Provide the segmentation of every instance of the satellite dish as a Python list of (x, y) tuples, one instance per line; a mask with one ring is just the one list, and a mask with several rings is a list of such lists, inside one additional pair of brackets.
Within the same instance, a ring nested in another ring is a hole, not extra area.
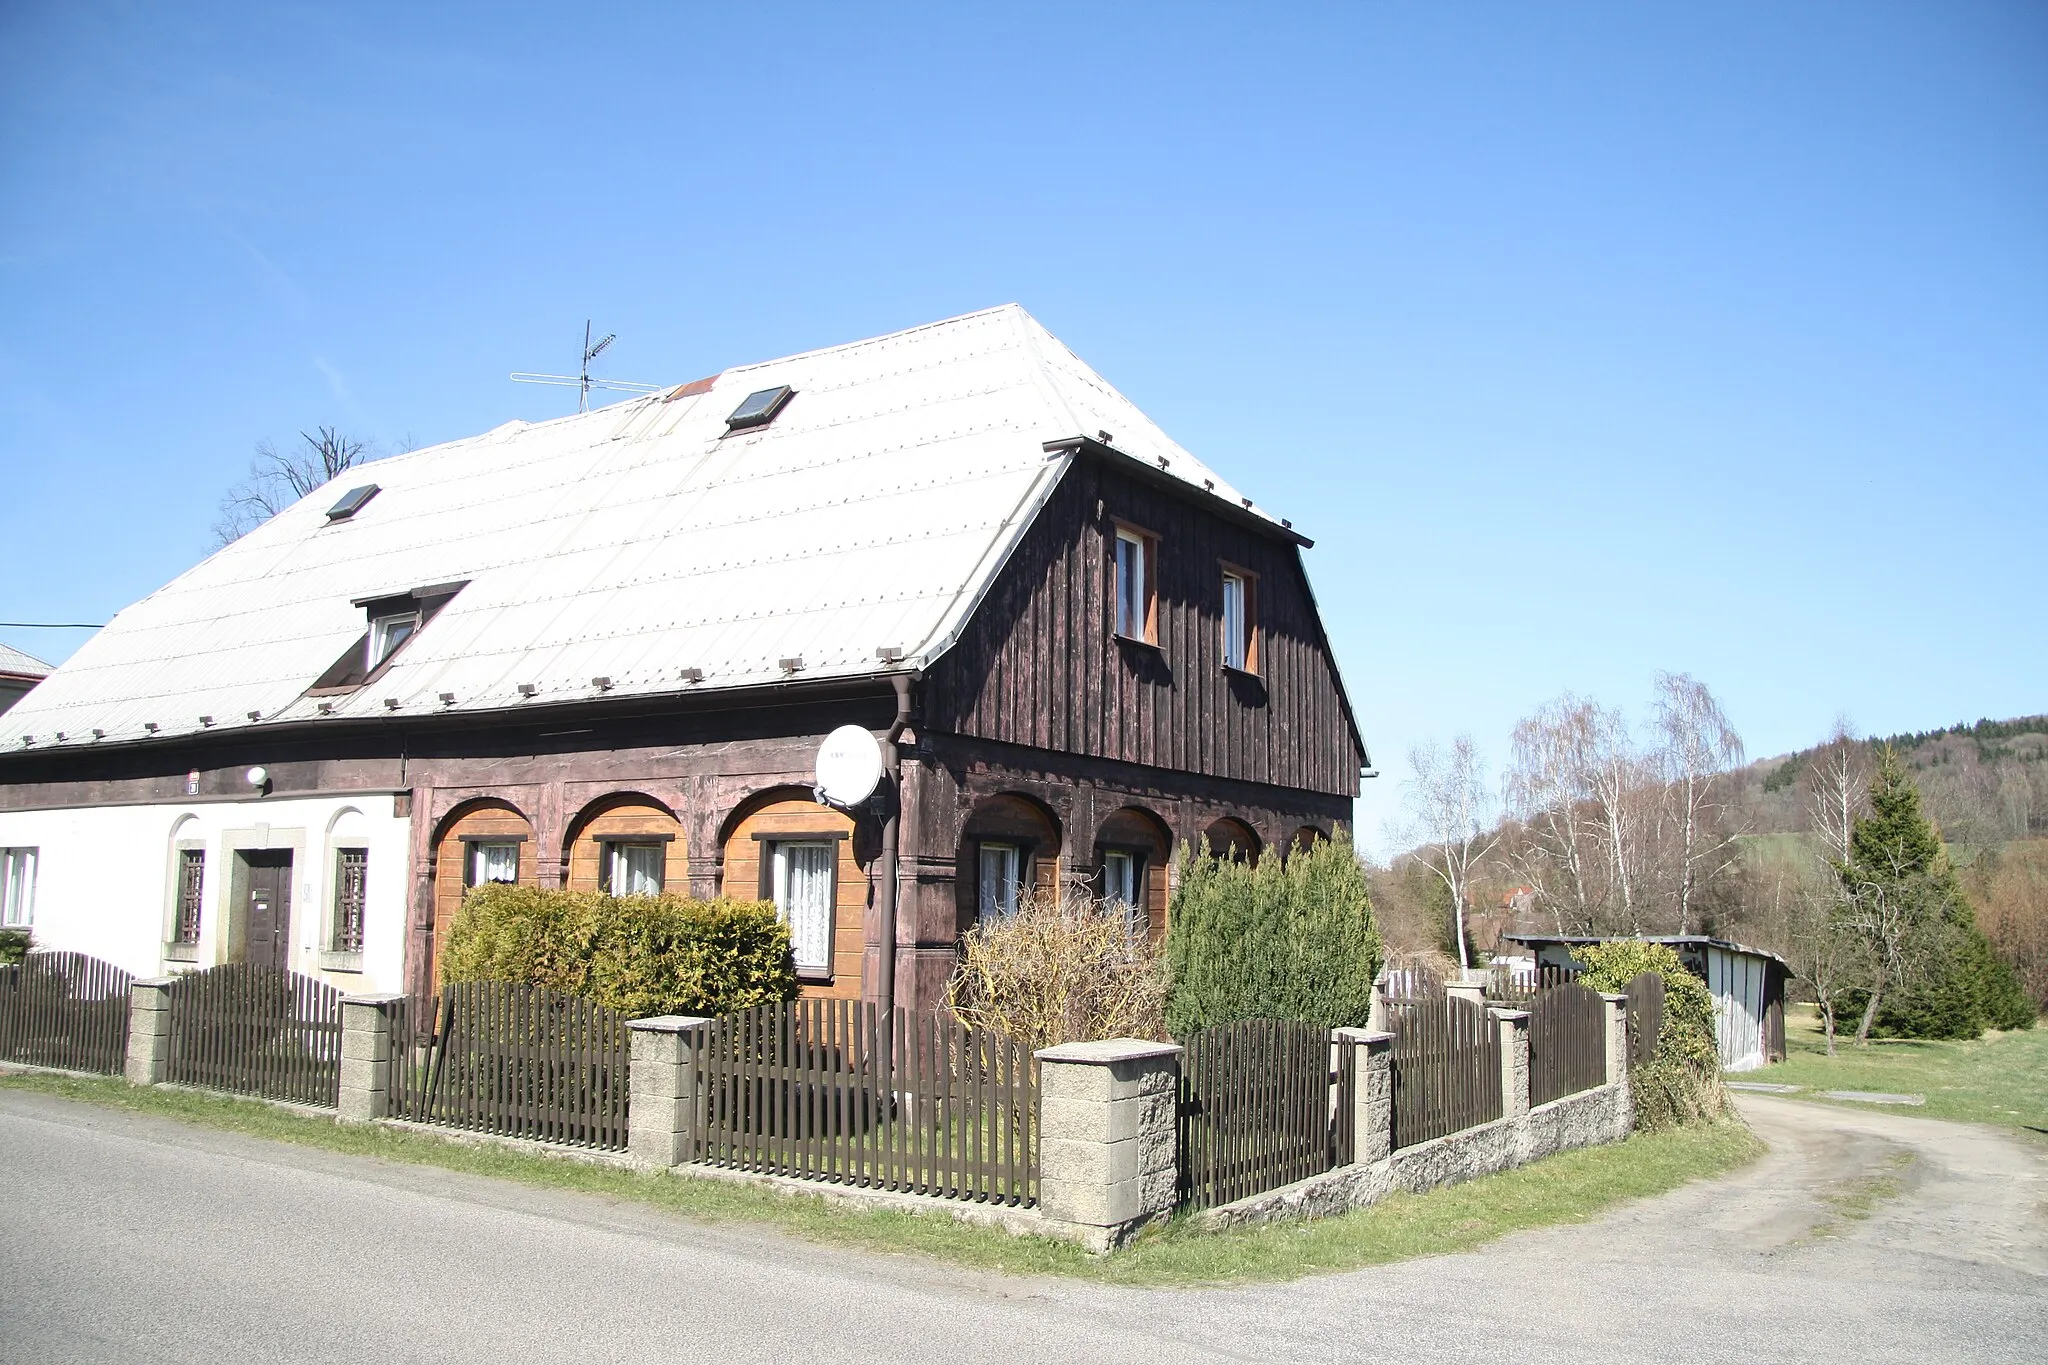
[(883, 774), (884, 766), (881, 748), (871, 732), (859, 726), (843, 725), (829, 734), (818, 751), (815, 768), (816, 785), (825, 802), (836, 807), (849, 808), (866, 801), (875, 791)]

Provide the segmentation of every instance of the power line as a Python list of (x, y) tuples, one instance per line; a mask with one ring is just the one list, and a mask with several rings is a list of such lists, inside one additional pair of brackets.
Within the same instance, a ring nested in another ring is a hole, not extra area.
[(0, 628), (74, 629), (98, 629), (103, 628), (104, 623), (67, 623), (0, 621)]

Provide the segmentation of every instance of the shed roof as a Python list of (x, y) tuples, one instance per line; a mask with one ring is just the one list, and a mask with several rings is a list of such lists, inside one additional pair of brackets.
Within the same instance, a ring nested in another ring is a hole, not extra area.
[[(262, 725), (337, 717), (489, 712), (600, 696), (623, 697), (849, 677), (924, 666), (946, 650), (1081, 446), (1134, 462), (1274, 535), (1301, 540), (1188, 453), (1018, 306), (1009, 305), (865, 341), (769, 361), (591, 412), (537, 423), (509, 422), (485, 434), (355, 467), (118, 615), (0, 721), (0, 750), (145, 740)], [(466, 585), (373, 682), (353, 693), (315, 698), (305, 692), (365, 631), (362, 600), (455, 581)], [(748, 394), (780, 385), (796, 394), (769, 425), (728, 433), (725, 419)], [(367, 482), (382, 490), (346, 521), (325, 514), (346, 491)]]
[(1773, 952), (1706, 935), (1551, 935), (1514, 933), (1500, 936), (1505, 940), (1533, 947), (1549, 944), (1571, 945), (1576, 944), (1593, 944), (1625, 940), (1632, 940), (1676, 946), (1681, 945), (1712, 946), (1731, 952), (1762, 958), (1775, 963), (1789, 972), (1789, 965), (1783, 957)]

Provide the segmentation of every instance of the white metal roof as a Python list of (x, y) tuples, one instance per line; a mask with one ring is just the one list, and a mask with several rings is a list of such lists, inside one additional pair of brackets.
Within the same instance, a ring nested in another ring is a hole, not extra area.
[[(352, 469), (122, 613), (0, 720), (0, 744), (11, 750), (137, 740), (316, 718), (322, 700), (336, 717), (504, 710), (597, 697), (592, 678), (609, 677), (611, 697), (875, 674), (880, 647), (902, 650), (901, 668), (925, 665), (948, 647), (1074, 454), (1044, 451), (1045, 442), (1106, 432), (1115, 449), (1243, 509), (1250, 505), (1014, 304), (856, 343), (726, 371), (714, 380), (539, 424), (512, 422), (485, 434)], [(366, 630), (361, 598), (461, 580), (468, 584), (397, 656), (387, 672), (353, 694), (311, 699), (303, 693)], [(748, 393), (784, 384), (797, 394), (769, 426), (726, 435), (725, 419)], [(346, 490), (370, 481), (382, 490), (350, 520), (329, 524), (325, 514)]]
[(0, 642), (0, 675), (29, 678), (43, 678), (53, 671), (51, 666), (25, 652)]

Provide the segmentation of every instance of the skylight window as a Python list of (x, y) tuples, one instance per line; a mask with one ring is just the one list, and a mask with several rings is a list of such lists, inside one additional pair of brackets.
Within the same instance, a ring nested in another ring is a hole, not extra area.
[(794, 393), (790, 386), (784, 385), (749, 394), (727, 419), (728, 431), (734, 431), (766, 425), (774, 419)]
[(380, 485), (370, 484), (350, 489), (326, 514), (329, 522), (342, 521), (351, 518), (380, 491)]

